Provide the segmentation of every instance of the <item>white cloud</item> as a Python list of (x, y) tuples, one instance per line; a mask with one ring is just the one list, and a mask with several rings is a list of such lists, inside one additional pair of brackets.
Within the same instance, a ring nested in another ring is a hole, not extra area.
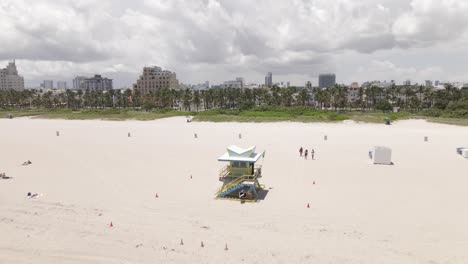
[[(340, 58), (358, 54), (356, 62), (391, 61), (392, 57), (384, 58), (383, 53), (393, 56), (395, 50), (410, 55), (419, 49), (463, 47), (462, 43), (467, 40), (468, 22), (468, 2), (461, 0), (363, 0), (359, 1), (337, 0), (293, 0), (289, 1), (273, 0), (137, 0), (133, 1), (119, 0), (64, 0), (60, 1), (46, 0), (1, 0), (0, 5), (0, 60), (19, 58), (19, 66), (29, 83), (38, 81), (48, 76), (56, 76), (69, 79), (78, 74), (100, 73), (114, 75), (131, 76), (121, 81), (123, 85), (130, 85), (136, 78), (143, 65), (158, 65), (177, 71), (179, 78), (186, 82), (199, 82), (206, 79), (217, 82), (240, 75), (261, 82), (266, 71), (273, 71), (276, 76), (299, 76), (297, 85), (323, 71), (341, 70), (337, 76), (347, 76), (343, 81), (353, 81), (356, 65), (349, 61), (347, 65)], [(407, 66), (407, 74), (417, 74), (427, 68), (436, 67), (444, 73), (443, 53), (435, 53), (433, 65), (416, 65), (412, 73)], [(466, 53), (466, 48), (460, 48), (460, 54)], [(385, 69), (392, 72), (392, 66)]]

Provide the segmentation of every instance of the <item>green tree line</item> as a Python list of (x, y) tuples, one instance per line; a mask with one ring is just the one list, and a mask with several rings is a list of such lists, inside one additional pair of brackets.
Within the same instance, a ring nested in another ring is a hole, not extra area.
[(304, 88), (293, 87), (281, 88), (277, 86), (257, 88), (258, 89), (216, 88), (201, 90), (184, 90), (162, 89), (142, 95), (138, 90), (120, 89), (105, 91), (99, 91), (67, 90), (61, 93), (47, 92), (36, 90), (15, 91), (15, 90), (0, 91), (0, 109), (70, 109), (74, 110), (87, 109), (118, 108), (129, 108), (142, 109), (147, 111), (158, 108), (170, 108), (187, 111), (196, 111), (212, 109), (235, 109), (244, 110), (251, 109), (257, 106), (279, 106), (283, 107), (300, 106), (307, 106), (319, 109), (326, 109), (338, 111), (351, 110), (372, 110), (391, 111), (394, 107), (398, 107), (402, 110), (412, 112), (425, 111), (435, 116), (439, 115), (443, 111), (453, 111), (468, 118), (468, 91), (448, 85), (443, 90), (436, 90), (428, 87), (418, 86), (393, 86), (386, 88), (375, 86), (361, 87), (353, 90), (340, 85), (322, 89), (312, 86), (309, 81)]

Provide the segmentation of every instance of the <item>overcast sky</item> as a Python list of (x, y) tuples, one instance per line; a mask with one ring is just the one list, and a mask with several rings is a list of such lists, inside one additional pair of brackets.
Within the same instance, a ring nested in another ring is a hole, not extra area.
[(437, 80), (468, 81), (468, 0), (201, 0), (0, 0), (0, 67), (4, 67), (8, 60), (15, 59), (28, 87), (38, 86), (43, 79), (70, 80), (77, 75), (90, 75), (96, 73), (113, 78), (115, 87), (132, 86), (144, 66), (157, 65), (175, 72), (182, 83), (200, 83), (206, 80), (216, 84), (242, 75), (247, 82), (263, 83), (266, 72), (272, 71), (274, 82), (289, 81), (295, 85), (302, 85), (309, 80), (316, 84), (318, 73), (335, 72), (339, 83), (362, 82), (368, 80), (396, 80), (400, 82), (407, 79), (420, 82), (426, 79)]

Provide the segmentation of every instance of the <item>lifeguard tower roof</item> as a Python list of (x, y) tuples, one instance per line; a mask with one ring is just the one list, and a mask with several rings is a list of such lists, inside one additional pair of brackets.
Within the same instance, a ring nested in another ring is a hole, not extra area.
[(255, 146), (250, 147), (246, 149), (243, 149), (239, 147), (232, 145), (227, 148), (227, 152), (225, 154), (218, 158), (218, 161), (235, 162), (243, 162), (254, 163), (259, 160), (259, 159), (262, 155), (262, 153), (255, 153)]

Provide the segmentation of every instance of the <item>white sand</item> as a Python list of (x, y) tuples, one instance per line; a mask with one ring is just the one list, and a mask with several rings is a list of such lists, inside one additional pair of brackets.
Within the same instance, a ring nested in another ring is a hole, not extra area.
[[(137, 122), (34, 120), (26, 119), (0, 120), (0, 171), (15, 178), (0, 181), (0, 263), (242, 263), (381, 263), (468, 263), (468, 161), (455, 154), (455, 147), (468, 145), (468, 128), (427, 123), (423, 121), (402, 121), (390, 126), (347, 122), (340, 124), (240, 124), (186, 123), (184, 118), (173, 118), (151, 122)], [(244, 147), (255, 144), (259, 151), (266, 150), (262, 181), (270, 190), (264, 202), (243, 204), (213, 199), (214, 193), (220, 186), (217, 173), (223, 164), (216, 160), (230, 143)], [(395, 166), (371, 165), (367, 153), (375, 144), (392, 147)], [(298, 148), (315, 148), (317, 160), (313, 161), (298, 157)], [(36, 192), (41, 195), (35, 199), (26, 199), (26, 192)], [(33, 161), (31, 166), (20, 166), (26, 159)], [(429, 136), (429, 142), (424, 142), (424, 136)], [(112, 220), (114, 228), (107, 226)], [(223, 250), (227, 242), (229, 251)], [(322, 140), (325, 133), (329, 140)]]

